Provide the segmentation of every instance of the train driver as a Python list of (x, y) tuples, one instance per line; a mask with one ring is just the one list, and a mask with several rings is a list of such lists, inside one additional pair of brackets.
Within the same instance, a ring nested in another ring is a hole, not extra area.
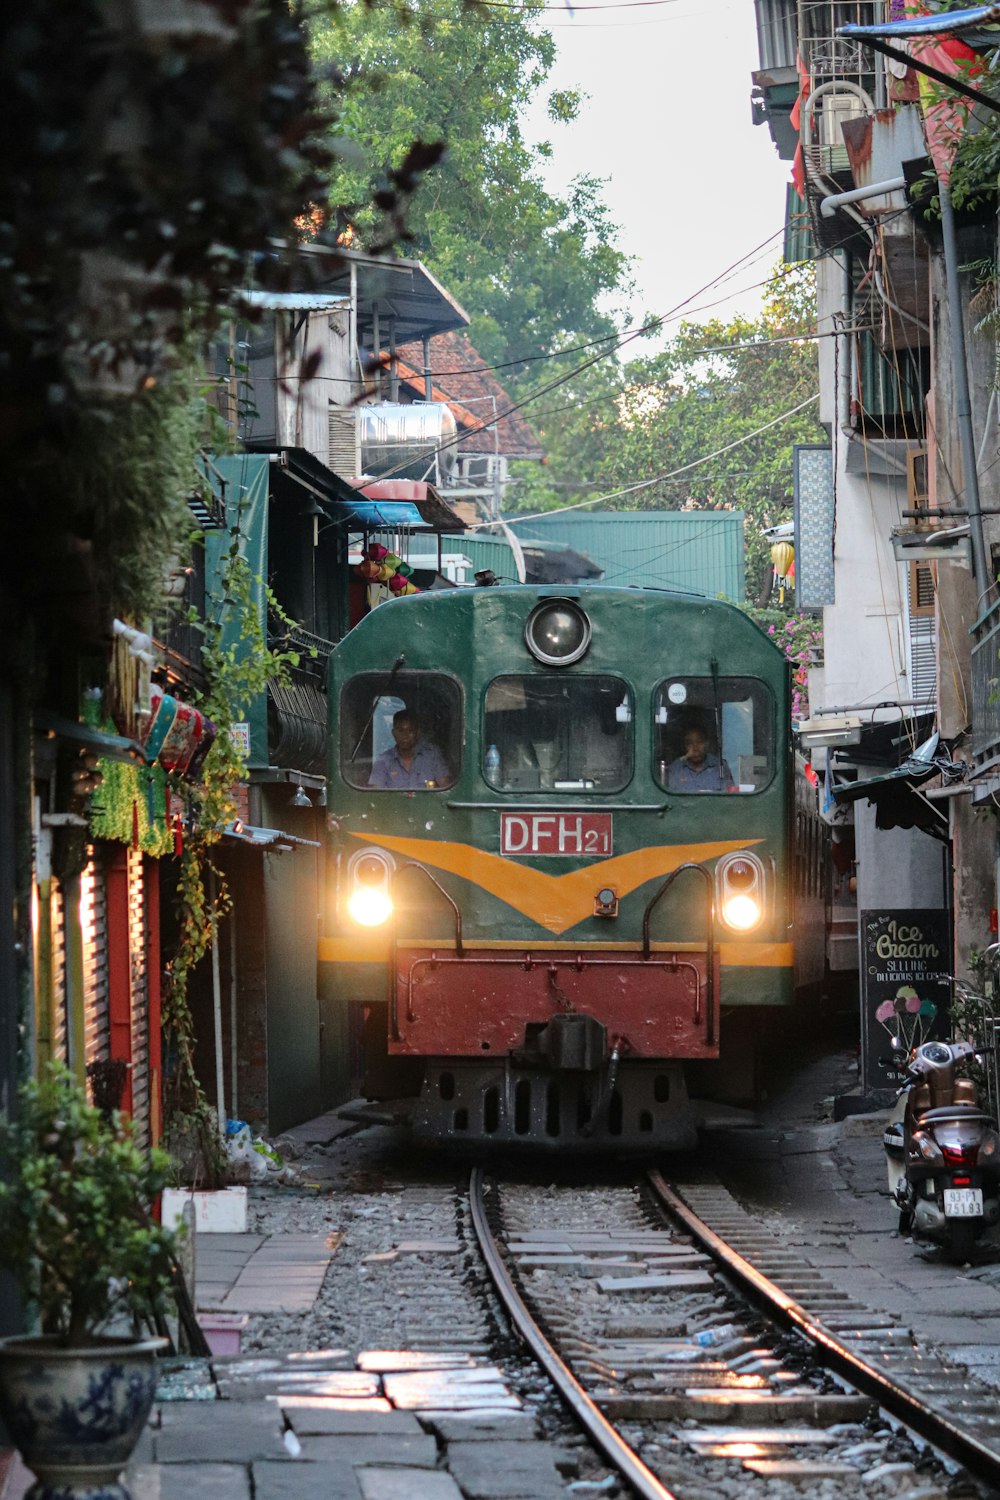
[(415, 712), (403, 707), (393, 715), (392, 734), (394, 745), (379, 755), (373, 763), (368, 785), (378, 789), (422, 790), (449, 785), (452, 780), (443, 756), (436, 746), (421, 738), (419, 719)]
[(703, 728), (697, 725), (690, 725), (685, 731), (684, 738), (685, 754), (673, 761), (668, 768), (668, 790), (683, 792), (712, 792), (725, 791), (733, 786), (733, 775), (726, 761), (708, 751), (708, 738)]

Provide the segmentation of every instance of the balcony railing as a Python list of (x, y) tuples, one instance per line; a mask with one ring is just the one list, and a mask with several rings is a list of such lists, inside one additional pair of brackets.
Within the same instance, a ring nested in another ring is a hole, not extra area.
[(971, 658), (972, 680), (972, 756), (976, 770), (983, 770), (1000, 762), (1000, 602), (979, 619), (972, 628), (973, 642)]

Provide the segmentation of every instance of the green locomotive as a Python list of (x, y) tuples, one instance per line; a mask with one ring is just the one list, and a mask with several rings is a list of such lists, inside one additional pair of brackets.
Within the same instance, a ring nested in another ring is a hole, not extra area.
[(698, 1070), (701, 1089), (723, 1068), (744, 1072), (763, 1009), (792, 1002), (788, 671), (784, 657), (745, 615), (725, 603), (655, 591), (594, 586), (571, 588), (519, 586), (430, 592), (380, 606), (347, 635), (331, 657), (329, 801), (335, 891), (320, 952), (328, 993), (367, 1007), (368, 1094), (375, 1099), (412, 1095), (412, 1128), (423, 1139), (565, 1150), (685, 1148), (695, 1139), (685, 1071)]

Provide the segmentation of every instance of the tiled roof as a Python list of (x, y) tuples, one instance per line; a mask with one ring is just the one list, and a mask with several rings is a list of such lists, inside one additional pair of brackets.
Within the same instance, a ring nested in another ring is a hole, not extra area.
[[(464, 333), (451, 330), (430, 339), (430, 359), (434, 399), (445, 401), (451, 406), (462, 435), (459, 451), (493, 453), (496, 449), (494, 434), (492, 423), (494, 411), (505, 412), (515, 400), (496, 378)], [(498, 421), (499, 453), (509, 458), (541, 458), (542, 450), (539, 438), (521, 412), (514, 412)], [(399, 379), (422, 398), (424, 393), (424, 359), (422, 342), (413, 341), (399, 346), (397, 352)]]

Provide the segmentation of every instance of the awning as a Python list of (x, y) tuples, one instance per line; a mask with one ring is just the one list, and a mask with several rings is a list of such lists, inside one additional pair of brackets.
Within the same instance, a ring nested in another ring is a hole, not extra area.
[(918, 788), (952, 764), (950, 757), (938, 757), (939, 735), (935, 732), (897, 767), (873, 776), (849, 782), (834, 783), (830, 791), (838, 804), (852, 804), (863, 798), (876, 807), (876, 827), (885, 830), (897, 827), (905, 829), (916, 827), (935, 837), (945, 838), (947, 829), (947, 818), (941, 810), (931, 804)]
[(319, 841), (305, 839), (275, 828), (247, 825), (238, 820), (223, 825), (222, 831), (223, 838), (262, 850), (274, 849), (287, 850), (297, 846), (320, 848)]
[(871, 26), (849, 25), (838, 28), (838, 35), (860, 38), (882, 37), (889, 38), (919, 37), (929, 35), (962, 33), (977, 26), (1000, 22), (1000, 3), (946, 12), (939, 12)]
[(398, 478), (366, 481), (362, 478), (354, 481), (360, 498), (351, 501), (351, 509), (357, 524), (369, 528), (417, 527), (442, 532), (456, 532), (463, 529), (463, 524), (435, 487), (430, 482)]
[(146, 765), (146, 757), (141, 745), (132, 739), (103, 731), (89, 725), (44, 709), (39, 709), (34, 713), (33, 722), (36, 730), (49, 736), (65, 741), (83, 751), (89, 751), (106, 759), (141, 765)]
[(905, 39), (949, 35), (962, 37), (965, 43), (985, 47), (996, 46), (996, 33), (989, 32), (983, 37), (973, 35), (977, 28), (1000, 21), (1000, 4), (962, 10), (916, 17), (870, 26), (848, 25), (837, 28), (838, 36), (862, 42), (889, 57), (901, 62), (959, 94), (995, 112), (1000, 112), (1000, 100), (974, 87), (962, 76), (946, 72), (932, 65), (923, 58), (905, 50)]

